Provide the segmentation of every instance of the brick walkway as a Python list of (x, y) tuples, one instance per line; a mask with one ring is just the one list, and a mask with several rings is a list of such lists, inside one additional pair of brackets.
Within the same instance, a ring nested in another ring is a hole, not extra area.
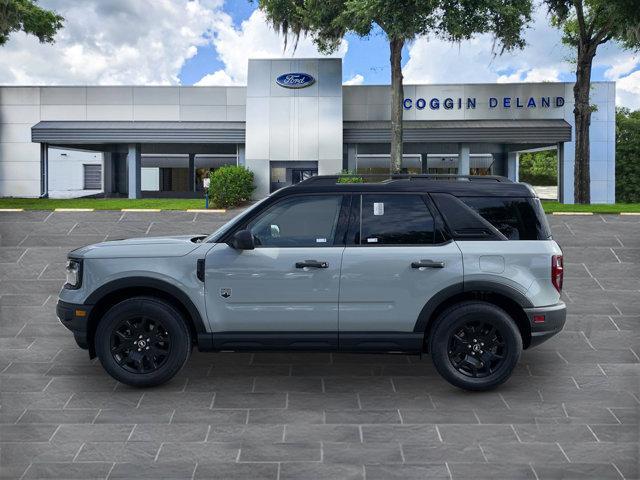
[(553, 231), (564, 250), (566, 265), (565, 295), (570, 315), (564, 332), (539, 348), (525, 353), (512, 379), (496, 391), (475, 395), (452, 388), (437, 376), (428, 357), (297, 353), (201, 354), (196, 351), (179, 377), (161, 388), (140, 391), (117, 384), (80, 349), (55, 317), (56, 294), (63, 281), (65, 255), (73, 247), (103, 240), (146, 235), (208, 233), (232, 214), (94, 212), (90, 213), (21, 212), (0, 214), (0, 478), (166, 478), (335, 479), (492, 478), (635, 478), (639, 477), (640, 277), (640, 216), (550, 217)]

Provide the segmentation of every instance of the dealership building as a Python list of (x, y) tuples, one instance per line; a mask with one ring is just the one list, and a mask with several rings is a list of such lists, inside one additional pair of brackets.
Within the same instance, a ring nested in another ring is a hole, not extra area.
[[(247, 87), (138, 86), (0, 87), (0, 197), (73, 197), (86, 195), (142, 197), (201, 197), (208, 172), (224, 165), (244, 165), (255, 173), (256, 198), (315, 174), (333, 174), (346, 170), (363, 174), (389, 172), (391, 92), (390, 86), (342, 85), (342, 63), (340, 59), (262, 59), (249, 61)], [(453, 174), (495, 174), (518, 180), (519, 155), (526, 151), (555, 150), (558, 160), (558, 198), (566, 203), (573, 202), (574, 136), (572, 83), (486, 84), (404, 85), (404, 171), (408, 173)], [(591, 199), (594, 204), (615, 202), (615, 83), (593, 82), (590, 101), (595, 105), (590, 128), (591, 174)]]

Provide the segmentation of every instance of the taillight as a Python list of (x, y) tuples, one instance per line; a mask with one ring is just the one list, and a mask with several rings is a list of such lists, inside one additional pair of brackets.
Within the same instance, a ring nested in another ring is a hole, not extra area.
[(563, 286), (563, 276), (564, 272), (563, 267), (563, 255), (553, 255), (552, 258), (551, 279), (553, 285), (560, 294)]

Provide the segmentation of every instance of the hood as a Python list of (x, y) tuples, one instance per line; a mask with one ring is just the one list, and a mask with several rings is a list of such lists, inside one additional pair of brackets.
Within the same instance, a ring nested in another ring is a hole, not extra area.
[(132, 238), (128, 239), (107, 241), (82, 247), (70, 252), (68, 256), (79, 258), (124, 258), (177, 257), (185, 255), (189, 253), (200, 245), (199, 240), (206, 237), (206, 235), (198, 234), (192, 235)]

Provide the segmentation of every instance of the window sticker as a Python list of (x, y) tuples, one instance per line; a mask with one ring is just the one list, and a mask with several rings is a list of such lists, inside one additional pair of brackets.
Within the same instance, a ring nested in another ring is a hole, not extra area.
[(382, 202), (374, 202), (373, 205), (373, 212), (374, 216), (380, 216), (384, 215), (384, 203)]
[(327, 239), (325, 238), (316, 238), (316, 243), (326, 243), (327, 241)]
[(367, 238), (367, 243), (376, 243), (378, 242), (378, 238), (372, 237), (374, 238)]

